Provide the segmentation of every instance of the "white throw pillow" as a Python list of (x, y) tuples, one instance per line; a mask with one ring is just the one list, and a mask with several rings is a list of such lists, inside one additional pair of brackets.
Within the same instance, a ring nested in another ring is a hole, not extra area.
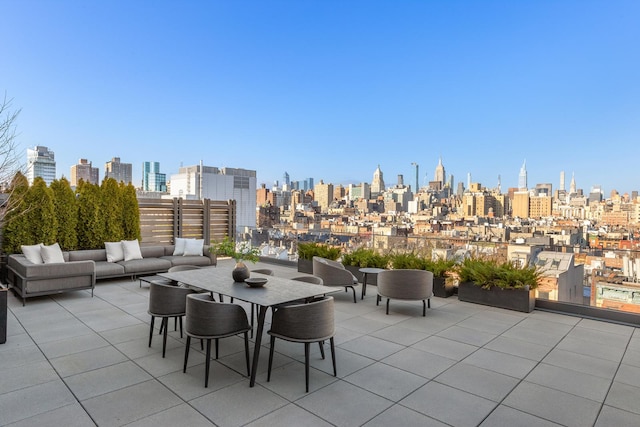
[(55, 243), (51, 245), (41, 245), (41, 255), (42, 259), (45, 264), (54, 263), (63, 263), (65, 262), (63, 254), (61, 249), (58, 243)]
[(185, 244), (183, 256), (203, 256), (203, 251), (204, 239), (188, 239)]
[(123, 243), (121, 242), (105, 242), (105, 247), (107, 259), (107, 262), (116, 262), (124, 260), (124, 256)]
[(22, 245), (21, 248), (22, 252), (29, 261), (35, 264), (43, 264), (43, 260), (41, 254), (41, 248), (43, 244), (41, 243), (36, 245)]
[(138, 240), (134, 240), (128, 241), (122, 240), (122, 244), (124, 255), (124, 261), (139, 259), (143, 259), (140, 248)]
[(181, 256), (184, 254), (184, 250), (186, 242), (189, 239), (183, 238), (175, 238), (175, 246), (173, 254), (175, 256)]

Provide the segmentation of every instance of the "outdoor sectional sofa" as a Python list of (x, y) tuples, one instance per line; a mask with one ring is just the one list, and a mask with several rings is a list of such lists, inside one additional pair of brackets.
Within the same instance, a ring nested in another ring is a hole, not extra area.
[(82, 250), (63, 252), (64, 262), (44, 264), (37, 264), (30, 261), (22, 254), (13, 254), (8, 257), (8, 279), (15, 293), (21, 297), (24, 305), (26, 298), (83, 289), (92, 289), (92, 296), (96, 280), (129, 276), (133, 279), (137, 276), (165, 272), (170, 268), (177, 265), (215, 266), (217, 262), (215, 254), (209, 252), (209, 245), (203, 245), (203, 255), (173, 255), (175, 248), (174, 244), (164, 246), (139, 246), (143, 258), (125, 261), (107, 262), (107, 254), (106, 249)]

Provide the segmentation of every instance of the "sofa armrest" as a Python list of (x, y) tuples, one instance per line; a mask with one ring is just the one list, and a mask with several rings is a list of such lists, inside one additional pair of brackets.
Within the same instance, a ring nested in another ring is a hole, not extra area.
[(9, 258), (9, 268), (19, 276), (23, 278), (33, 280), (65, 277), (87, 275), (95, 275), (95, 264), (92, 260), (45, 264), (35, 264), (30, 262), (22, 255), (11, 255)]
[(217, 266), (217, 255), (213, 252), (210, 251), (210, 245), (205, 244), (203, 247), (203, 255), (209, 257), (211, 261), (211, 265), (213, 266)]

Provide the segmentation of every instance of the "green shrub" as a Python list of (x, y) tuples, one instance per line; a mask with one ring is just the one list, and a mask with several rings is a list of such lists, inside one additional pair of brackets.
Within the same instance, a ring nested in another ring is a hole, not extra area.
[(78, 248), (77, 230), (78, 212), (75, 194), (71, 188), (69, 181), (64, 177), (59, 180), (54, 180), (50, 186), (53, 193), (53, 198), (55, 213), (57, 220), (57, 228), (56, 237), (61, 249), (65, 251), (74, 250)]
[(527, 266), (523, 267), (516, 266), (508, 262), (499, 263), (498, 261), (492, 259), (472, 258), (467, 258), (457, 268), (458, 275), (461, 282), (471, 282), (486, 289), (495, 286), (505, 289), (516, 289), (523, 288), (527, 286), (531, 289), (537, 288), (540, 274), (536, 267), (531, 267)]
[(407, 252), (405, 253), (396, 253), (390, 256), (390, 264), (393, 269), (413, 269), (426, 270), (427, 264), (427, 260), (422, 256), (414, 252)]
[(389, 261), (389, 256), (381, 254), (372, 249), (363, 248), (359, 248), (353, 251), (342, 255), (342, 264), (350, 266), (354, 266), (362, 268), (387, 268)]
[(305, 243), (298, 243), (298, 255), (299, 259), (312, 260), (314, 256), (317, 256), (331, 260), (336, 260), (340, 257), (341, 253), (341, 249), (340, 248), (314, 242), (309, 242)]
[(436, 260), (425, 260), (425, 269), (432, 272), (435, 277), (445, 278), (454, 268), (455, 264), (455, 260), (447, 260), (440, 258)]

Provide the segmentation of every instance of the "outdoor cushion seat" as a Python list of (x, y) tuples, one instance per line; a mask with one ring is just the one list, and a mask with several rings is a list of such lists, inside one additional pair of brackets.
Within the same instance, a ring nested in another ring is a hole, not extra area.
[(107, 262), (103, 262), (97, 261), (95, 264), (95, 272), (97, 277), (116, 277), (121, 276), (125, 274), (125, 270), (123, 265), (116, 263)]
[(267, 381), (270, 382), (271, 371), (276, 338), (282, 339), (293, 342), (304, 343), (305, 347), (305, 371), (306, 393), (309, 389), (310, 343), (319, 342), (322, 359), (325, 355), (323, 344), (325, 340), (330, 340), (330, 345), (334, 376), (337, 375), (334, 343), (335, 325), (334, 301), (332, 297), (323, 297), (307, 304), (285, 305), (277, 308), (273, 314), (271, 328), (268, 332), (270, 336), (270, 348)]
[(174, 266), (185, 265), (208, 266), (212, 265), (210, 259), (204, 256), (180, 256), (166, 255), (159, 258), (168, 261)]
[(134, 275), (136, 274), (153, 272), (162, 271), (166, 271), (172, 266), (170, 261), (165, 259), (155, 258), (145, 258), (141, 259), (138, 259), (126, 261), (121, 261), (117, 263), (124, 266), (125, 273)]
[(426, 316), (426, 312), (427, 302), (430, 309), (430, 299), (433, 294), (433, 273), (425, 270), (405, 269), (399, 269), (395, 270), (386, 270), (379, 273), (377, 279), (377, 284), (378, 296), (376, 306), (382, 297), (387, 298), (386, 307), (386, 314), (389, 314), (389, 299), (410, 300), (421, 300), (423, 303), (423, 316)]
[(358, 280), (350, 271), (346, 270), (343, 264), (339, 262), (316, 256), (313, 256), (313, 275), (322, 278), (324, 286), (333, 286), (344, 287), (346, 292), (350, 287), (353, 292), (354, 303), (357, 302), (355, 289), (354, 286), (358, 284)]

